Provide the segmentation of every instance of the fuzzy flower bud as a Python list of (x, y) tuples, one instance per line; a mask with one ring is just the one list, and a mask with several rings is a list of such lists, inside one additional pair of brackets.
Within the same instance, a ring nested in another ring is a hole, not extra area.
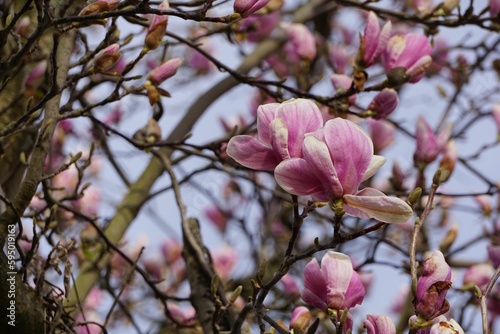
[(93, 68), (94, 72), (99, 73), (105, 73), (114, 66), (118, 62), (121, 57), (119, 50), (121, 45), (115, 43), (110, 45), (96, 55), (94, 59)]
[(235, 12), (240, 14), (243, 18), (245, 18), (251, 15), (267, 5), (268, 4), (270, 0), (235, 0), (234, 5), (234, 10)]
[(110, 11), (117, 7), (120, 1), (121, 0), (97, 0), (83, 8), (79, 14), (79, 16), (84, 16), (97, 14)]
[[(152, 17), (145, 40), (145, 46), (150, 50), (156, 49), (160, 45), (164, 35), (165, 34), (168, 21), (168, 15), (158, 15), (154, 14)], [(165, 11), (170, 9), (168, 0), (164, 0), (158, 7), (159, 10), (163, 10)]]

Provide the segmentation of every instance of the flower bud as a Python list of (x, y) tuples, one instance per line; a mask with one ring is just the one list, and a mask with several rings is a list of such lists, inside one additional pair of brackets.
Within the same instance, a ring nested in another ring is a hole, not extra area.
[(311, 314), (307, 308), (303, 306), (298, 306), (300, 307), (295, 308), (292, 314), (292, 317), (290, 321), (290, 329), (292, 329), (294, 334), (306, 334), (307, 330), (312, 323), (313, 322), (313, 318)]
[(497, 268), (499, 265), (500, 267), (500, 246), (498, 245), (488, 245), (487, 248), (488, 256), (494, 267)]
[(489, 11), (491, 16), (493, 17), (497, 17), (500, 13), (500, 0), (489, 0)]
[(385, 118), (391, 114), (395, 110), (397, 106), (399, 101), (397, 92), (393, 89), (389, 88), (384, 88), (381, 92), (377, 94), (368, 107), (368, 110), (374, 112), (375, 114), (372, 118), (378, 119)]
[(359, 49), (356, 61), (357, 65), (366, 68), (374, 64), (378, 59), (386, 47), (390, 36), (391, 28), (391, 22), (389, 21), (385, 24), (381, 32), (377, 16), (374, 12), (370, 11), (363, 36), (360, 36), (360, 49)]
[(492, 109), (492, 115), (494, 120), (497, 127), (498, 139), (499, 142), (500, 140), (500, 103), (498, 103), (494, 105)]
[(484, 292), (486, 287), (493, 275), (494, 269), (492, 265), (488, 263), (481, 263), (472, 266), (466, 269), (464, 273), (463, 280), (463, 285), (476, 285)]
[(152, 82), (153, 85), (157, 86), (167, 79), (175, 75), (178, 69), (181, 65), (183, 61), (183, 58), (174, 58), (165, 62), (159, 66), (149, 73), (148, 79)]
[(455, 142), (454, 140), (450, 140), (447, 145), (445, 151), (445, 153), (441, 161), (440, 165), (440, 169), (441, 169), (448, 172), (447, 175), (443, 176), (441, 181), (444, 182), (448, 180), (452, 173), (454, 169), (457, 159), (457, 154)]
[(88, 5), (82, 9), (78, 16), (82, 16), (91, 15), (97, 14), (110, 11), (117, 7), (120, 1), (121, 0), (98, 0)]
[[(147, 49), (151, 50), (155, 50), (160, 45), (165, 34), (168, 21), (168, 15), (158, 15), (154, 14), (152, 17), (145, 40), (145, 45)], [(164, 0), (158, 7), (159, 10), (169, 10), (169, 4), (168, 0)]]
[(240, 14), (243, 18), (245, 18), (251, 15), (267, 5), (270, 0), (235, 0), (234, 5), (234, 10), (235, 12)]
[(479, 204), (481, 210), (484, 216), (489, 217), (490, 217), (492, 212), (492, 208), (489, 195), (478, 195), (474, 197), (475, 201)]
[(94, 72), (99, 73), (106, 73), (110, 69), (117, 63), (121, 56), (119, 51), (120, 45), (115, 43), (110, 45), (96, 55), (94, 59), (93, 68)]

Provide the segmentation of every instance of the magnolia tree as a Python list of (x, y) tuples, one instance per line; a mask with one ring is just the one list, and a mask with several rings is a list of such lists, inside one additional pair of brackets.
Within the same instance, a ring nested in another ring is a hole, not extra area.
[(495, 285), (500, 272), (499, 134), (500, 130), (500, 1), (463, 1), (249, 0), (219, 1), (75, 0), (17, 1), (0, 0), (0, 243), (0, 320), (2, 333), (409, 333), (490, 333), (500, 328), (496, 323), (500, 312), (500, 287)]

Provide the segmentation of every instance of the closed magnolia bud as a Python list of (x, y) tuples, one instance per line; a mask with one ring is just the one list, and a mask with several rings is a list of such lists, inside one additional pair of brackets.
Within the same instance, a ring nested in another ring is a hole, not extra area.
[(290, 329), (292, 329), (294, 334), (306, 334), (307, 330), (312, 323), (313, 322), (313, 318), (310, 312), (307, 308), (303, 306), (298, 306), (300, 307), (295, 308), (292, 314), (292, 317), (290, 321)]
[(235, 0), (234, 5), (234, 11), (239, 14), (244, 18), (248, 17), (268, 4), (270, 0)]
[(110, 11), (117, 7), (120, 1), (121, 0), (98, 0), (83, 8), (79, 14), (79, 16), (93, 15), (105, 12)]
[(399, 100), (397, 92), (394, 89), (386, 88), (381, 91), (381, 92), (377, 94), (368, 107), (368, 110), (375, 113), (374, 118), (377, 119), (385, 118), (391, 114), (396, 108), (398, 104)]
[(447, 145), (445, 149), (445, 153), (441, 161), (440, 165), (440, 169), (444, 170), (448, 172), (448, 174), (441, 177), (442, 182), (444, 182), (448, 180), (451, 175), (453, 171), (458, 157), (457, 156), (457, 152), (455, 142), (454, 140), (450, 140)]
[[(154, 14), (152, 17), (145, 40), (145, 46), (150, 50), (155, 50), (160, 45), (165, 34), (168, 21), (168, 15), (158, 15)], [(168, 0), (164, 0), (158, 7), (159, 10), (168, 10), (170, 9)]]
[(165, 62), (159, 66), (149, 73), (148, 79), (156, 86), (158, 85), (167, 79), (175, 75), (178, 69), (181, 65), (183, 61), (183, 58), (174, 58)]
[(121, 57), (119, 50), (121, 45), (115, 43), (110, 45), (96, 55), (94, 59), (93, 68), (94, 72), (99, 73), (105, 73), (115, 65)]
[(458, 224), (454, 224), (449, 230), (445, 237), (444, 238), (441, 242), (439, 246), (440, 251), (443, 252), (447, 252), (451, 247), (455, 241), (457, 237), (458, 233)]

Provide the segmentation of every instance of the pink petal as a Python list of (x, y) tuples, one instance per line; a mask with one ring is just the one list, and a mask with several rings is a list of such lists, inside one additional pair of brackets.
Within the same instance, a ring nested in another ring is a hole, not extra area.
[(289, 133), (285, 123), (282, 119), (278, 118), (272, 121), (270, 125), (271, 135), (271, 145), (276, 156), (281, 158), (282, 160), (291, 158), (290, 157), (288, 146), (288, 139)]
[(291, 157), (302, 158), (302, 144), (306, 133), (314, 132), (323, 125), (323, 119), (320, 111), (316, 104), (311, 101), (304, 99), (292, 99), (282, 103), (276, 110), (276, 118), (282, 118), (288, 130), (288, 150)]
[(425, 56), (430, 56), (432, 52), (432, 48), (428, 39), (426, 36), (418, 34), (411, 33), (404, 36), (405, 40), (405, 46), (404, 50), (399, 57), (396, 66), (400, 66), (404, 67), (408, 69), (413, 65), (421, 58)]
[(380, 34), (380, 28), (377, 16), (373, 11), (370, 11), (368, 17), (367, 23), (365, 27), (364, 34), (365, 48), (365, 52), (364, 59), (367, 67), (373, 63), (374, 56), (378, 45)]
[(373, 153), (373, 145), (368, 135), (358, 126), (353, 122), (339, 118), (337, 118), (327, 122), (324, 127), (325, 129), (325, 141), (327, 144), (335, 167), (336, 173), (344, 191), (344, 194), (351, 194), (357, 191), (364, 174), (368, 167), (371, 161)]
[(351, 279), (349, 285), (345, 294), (345, 298), (344, 303), (342, 308), (351, 308), (363, 302), (365, 294), (365, 289), (362, 281), (359, 274), (353, 270)]
[(392, 25), (391, 21), (388, 21), (383, 27), (379, 37), (377, 48), (374, 53), (371, 59), (372, 63), (376, 62), (377, 58), (379, 58), (386, 48), (390, 37), (392, 26)]
[(232, 158), (242, 165), (248, 168), (264, 171), (265, 170), (273, 170), (281, 160), (276, 157), (272, 149), (252, 136), (243, 135), (241, 136), (236, 136), (230, 139), (227, 148), (227, 154)]
[(344, 210), (350, 215), (362, 218), (373, 218), (386, 223), (404, 223), (413, 216), (413, 212), (410, 206), (404, 201), (396, 197), (390, 197), (375, 189), (371, 188), (365, 188), (356, 195), (344, 195)]
[(425, 74), (427, 69), (431, 65), (432, 61), (432, 60), (431, 56), (427, 55), (421, 58), (409, 68), (407, 70), (407, 74), (411, 76), (411, 77), (408, 82), (413, 83), (420, 81)]
[(318, 179), (323, 185), (326, 197), (331, 200), (341, 198), (343, 193), (343, 189), (338, 177), (327, 146), (324, 142), (312, 136), (305, 136), (303, 148), (304, 158), (307, 162), (309, 169)]
[(265, 143), (271, 143), (271, 136), (269, 127), (271, 122), (275, 117), (275, 112), (279, 105), (278, 103), (271, 103), (259, 106), (257, 110), (257, 125), (258, 135), (260, 140)]
[(369, 165), (362, 178), (362, 182), (370, 178), (385, 164), (386, 160), (383, 156), (375, 155), (373, 155)]
[(326, 284), (318, 263), (316, 259), (313, 258), (305, 267), (304, 276), (304, 289), (301, 295), (302, 299), (307, 303), (316, 307), (325, 311), (328, 307), (325, 300), (327, 292)]
[(386, 50), (382, 55), (382, 62), (386, 70), (389, 70), (402, 65), (399, 65), (398, 60), (404, 50), (406, 46), (406, 42), (404, 36), (400, 35), (395, 35), (389, 39)]
[(328, 307), (334, 309), (339, 310), (344, 307), (344, 300), (346, 296), (346, 292), (349, 286), (353, 274), (353, 270), (351, 260), (346, 254), (330, 251), (323, 256), (321, 263), (321, 272), (327, 285), (327, 291), (326, 296)]
[(307, 163), (304, 159), (298, 158), (292, 158), (283, 161), (277, 166), (274, 172), (277, 183), (286, 191), (293, 194), (303, 196), (315, 194), (315, 199), (322, 201), (329, 201), (325, 194), (324, 188), (322, 182), (311, 172)]

